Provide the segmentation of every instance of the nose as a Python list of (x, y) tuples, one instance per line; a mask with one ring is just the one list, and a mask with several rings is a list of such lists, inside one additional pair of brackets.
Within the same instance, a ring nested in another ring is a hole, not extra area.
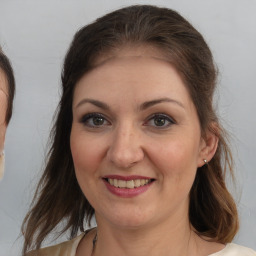
[(126, 168), (126, 169), (131, 167), (142, 160), (143, 160), (144, 156), (144, 152), (141, 143), (141, 137), (140, 132), (135, 129), (131, 127), (130, 128), (126, 126), (125, 128), (121, 128), (121, 127), (114, 132), (111, 141), (112, 139), (111, 144), (109, 147), (107, 154), (108, 159), (116, 166), (119, 168)]

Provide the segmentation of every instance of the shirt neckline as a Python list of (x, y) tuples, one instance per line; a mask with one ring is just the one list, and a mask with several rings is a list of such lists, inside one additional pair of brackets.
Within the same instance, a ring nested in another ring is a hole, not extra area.
[(231, 243), (227, 243), (229, 244), (226, 244), (224, 248), (222, 249), (221, 250), (207, 256), (216, 256), (220, 255), (225, 252), (226, 252), (226, 250), (230, 247)]

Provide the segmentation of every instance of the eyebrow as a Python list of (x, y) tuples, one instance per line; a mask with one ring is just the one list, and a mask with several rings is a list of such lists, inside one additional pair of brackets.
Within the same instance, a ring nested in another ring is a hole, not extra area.
[(77, 104), (76, 108), (77, 108), (86, 103), (90, 103), (100, 108), (105, 110), (109, 110), (110, 109), (109, 105), (108, 105), (105, 103), (97, 100), (91, 99), (87, 99), (87, 98), (82, 100)]
[(140, 110), (144, 110), (153, 106), (157, 104), (163, 103), (165, 102), (174, 103), (181, 107), (185, 109), (184, 105), (180, 102), (176, 100), (166, 97), (164, 98), (162, 98), (158, 99), (145, 102), (139, 107)]
[[(156, 100), (147, 101), (142, 104), (139, 106), (139, 110), (144, 110), (153, 106), (157, 104), (164, 103), (164, 102), (173, 103), (185, 109), (184, 105), (180, 102), (176, 100), (166, 97), (165, 98), (155, 99)], [(77, 108), (86, 103), (90, 103), (102, 109), (106, 110), (110, 110), (110, 106), (107, 104), (101, 101), (96, 100), (92, 99), (87, 99), (87, 98), (82, 100), (77, 104), (76, 108)]]

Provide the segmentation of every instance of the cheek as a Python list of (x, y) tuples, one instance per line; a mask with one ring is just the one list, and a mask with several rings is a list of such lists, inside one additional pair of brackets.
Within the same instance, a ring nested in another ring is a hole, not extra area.
[(152, 161), (159, 172), (159, 175), (172, 178), (175, 182), (179, 182), (184, 179), (185, 180), (193, 180), (197, 169), (197, 155), (198, 149), (196, 143), (192, 143), (189, 139), (187, 139), (178, 138), (174, 140), (170, 140), (170, 142), (160, 143), (158, 146), (150, 147), (150, 153)]
[(103, 150), (99, 143), (93, 139), (89, 137), (91, 136), (85, 136), (85, 134), (76, 132), (77, 131), (72, 131), (71, 133), (71, 137), (70, 142), (72, 155), (76, 173), (80, 173), (80, 175), (86, 175), (90, 173), (92, 173), (96, 170), (100, 163), (100, 161), (103, 155)]

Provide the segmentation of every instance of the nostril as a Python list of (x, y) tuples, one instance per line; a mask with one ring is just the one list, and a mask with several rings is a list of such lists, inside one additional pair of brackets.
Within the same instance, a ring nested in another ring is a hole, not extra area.
[(139, 145), (134, 144), (126, 147), (122, 147), (124, 145), (116, 144), (109, 148), (109, 149), (107, 153), (107, 156), (110, 161), (114, 164), (120, 168), (129, 168), (133, 166), (137, 163), (143, 160), (144, 157), (144, 153), (142, 149)]

